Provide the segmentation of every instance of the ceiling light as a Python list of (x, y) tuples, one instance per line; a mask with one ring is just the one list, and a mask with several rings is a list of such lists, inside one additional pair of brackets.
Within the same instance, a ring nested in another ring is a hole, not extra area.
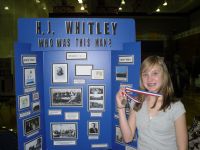
[(119, 11), (123, 10), (122, 9), (122, 7), (119, 7)]
[(43, 10), (46, 10), (46, 7), (43, 7)]
[(9, 8), (10, 7), (6, 6), (5, 5), (4, 10), (9, 10)]
[(156, 11), (156, 12), (160, 12), (160, 11), (159, 7)]
[(84, 6), (81, 6), (80, 10), (85, 10)]
[(124, 5), (125, 4), (125, 0), (122, 0), (121, 3), (122, 4)]
[(78, 1), (81, 5), (83, 2), (83, 0), (78, 0)]
[(163, 4), (163, 6), (167, 6), (167, 2), (165, 1)]
[(36, 3), (40, 3), (40, 0), (35, 0)]

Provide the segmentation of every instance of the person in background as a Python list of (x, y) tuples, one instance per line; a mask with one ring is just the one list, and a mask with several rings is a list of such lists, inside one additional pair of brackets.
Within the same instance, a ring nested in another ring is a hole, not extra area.
[(171, 74), (173, 86), (175, 94), (176, 97), (178, 98), (182, 98), (184, 93), (184, 91), (189, 84), (189, 74), (187, 69), (186, 68), (185, 64), (182, 60), (180, 56), (177, 54), (176, 53), (173, 57), (173, 59), (171, 69)]
[(131, 142), (135, 134), (136, 128), (138, 132), (138, 150), (187, 150), (188, 146), (188, 140), (186, 122), (185, 113), (185, 109), (181, 101), (175, 98), (174, 95), (173, 87), (169, 73), (163, 58), (158, 56), (150, 56), (145, 59), (141, 65), (140, 72), (140, 86), (141, 90), (145, 90), (149, 92), (160, 93), (162, 96), (158, 97), (146, 95), (147, 96), (141, 95), (139, 97), (142, 103), (135, 103), (130, 111), (128, 119), (126, 118), (125, 107), (122, 102), (125, 97), (124, 96), (125, 89), (120, 89), (116, 95), (116, 104), (118, 109), (119, 117), (119, 125), (123, 136), (124, 142), (128, 143)]

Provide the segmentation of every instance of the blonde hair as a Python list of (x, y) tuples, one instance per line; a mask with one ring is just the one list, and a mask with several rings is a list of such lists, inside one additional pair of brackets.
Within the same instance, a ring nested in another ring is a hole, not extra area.
[[(148, 56), (142, 63), (140, 69), (140, 86), (141, 90), (146, 90), (144, 86), (143, 87), (142, 77), (141, 79), (142, 74), (145, 70), (150, 68), (156, 65), (160, 66), (163, 72), (163, 83), (159, 91), (159, 93), (163, 95), (163, 103), (160, 108), (160, 110), (164, 110), (168, 108), (170, 106), (171, 102), (175, 102), (176, 100), (174, 98), (174, 92), (172, 82), (166, 65), (163, 57), (155, 56)], [(139, 99), (140, 99), (142, 103), (140, 104), (136, 104), (133, 109), (137, 111), (140, 109), (145, 98), (145, 96), (143, 95), (139, 95)], [(152, 108), (156, 106), (157, 100), (156, 101)]]

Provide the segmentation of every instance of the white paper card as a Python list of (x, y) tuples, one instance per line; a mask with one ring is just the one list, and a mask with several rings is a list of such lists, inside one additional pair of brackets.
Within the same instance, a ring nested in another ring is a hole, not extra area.
[(108, 144), (92, 144), (91, 147), (94, 148), (104, 148), (108, 147)]
[(126, 55), (123, 56), (119, 56), (119, 63), (133, 63), (134, 65), (134, 55), (127, 56), (129, 55), (125, 56)]
[(20, 118), (30, 115), (32, 113), (29, 111), (21, 113), (19, 115)]
[(74, 79), (74, 84), (85, 84), (85, 79)]
[(54, 141), (54, 145), (76, 145), (76, 141)]
[(61, 115), (62, 114), (61, 110), (49, 110), (48, 114), (49, 112), (49, 115)]
[(95, 140), (99, 138), (98, 136), (90, 136), (87, 138), (92, 140), (93, 139), (95, 139)]
[(22, 56), (22, 63), (25, 64), (36, 64), (36, 56)]
[(127, 146), (126, 145), (125, 150), (138, 150), (134, 148), (129, 146)]
[(80, 120), (79, 115), (80, 117), (79, 112), (65, 112), (65, 120), (79, 120), (79, 118)]
[(91, 117), (102, 117), (102, 113), (100, 112), (91, 112)]
[(91, 71), (93, 67), (92, 65), (76, 65), (75, 68), (76, 66), (75, 71), (75, 75), (78, 76), (91, 76)]
[(87, 59), (87, 53), (79, 52), (67, 52), (66, 59), (69, 60), (78, 60)]

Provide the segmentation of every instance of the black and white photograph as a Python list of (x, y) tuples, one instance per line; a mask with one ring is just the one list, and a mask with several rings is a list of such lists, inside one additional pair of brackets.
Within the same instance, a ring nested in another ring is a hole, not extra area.
[(92, 71), (93, 67), (93, 65), (85, 64), (76, 64), (75, 67), (75, 75), (78, 76), (91, 76)]
[(67, 87), (65, 88), (52, 88), (50, 89), (51, 97), (51, 106), (82, 106), (82, 96), (83, 98), (82, 93), (82, 88), (78, 87)]
[(39, 98), (39, 92), (33, 92), (32, 95), (32, 99), (34, 100), (38, 100)]
[(89, 85), (89, 99), (92, 100), (104, 100), (104, 85)]
[(126, 66), (116, 66), (116, 80), (119, 81), (128, 81), (128, 67)]
[(53, 83), (67, 83), (68, 81), (68, 64), (53, 64), (52, 69)]
[(92, 79), (95, 80), (104, 80), (104, 70), (97, 69), (93, 69), (92, 72)]
[(89, 121), (88, 124), (88, 135), (90, 136), (94, 136), (99, 135), (100, 131), (100, 122), (98, 121)]
[(87, 53), (85, 52), (67, 52), (66, 55), (66, 59), (69, 60), (86, 60), (87, 58)]
[(35, 86), (36, 84), (36, 72), (34, 67), (32, 68), (24, 68), (24, 86), (25, 88)]
[(103, 111), (104, 109), (105, 93), (105, 86), (103, 85), (90, 85), (88, 86), (88, 90), (89, 94), (88, 92), (89, 106), (89, 110), (92, 111)]
[(104, 111), (104, 101), (100, 100), (101, 101), (97, 100), (99, 101), (94, 100), (90, 100), (89, 103), (89, 111)]
[(120, 126), (116, 126), (115, 128), (116, 130), (116, 134), (115, 141), (118, 143), (123, 143), (123, 139), (121, 131), (119, 127)]
[(37, 131), (40, 129), (40, 116), (35, 116), (31, 118), (29, 118), (24, 120), (24, 134), (27, 135), (28, 135)]
[(28, 95), (23, 95), (18, 97), (19, 105), (19, 110), (27, 108), (31, 107), (30, 106), (30, 96)]
[(32, 111), (35, 112), (39, 112), (40, 110), (40, 101), (35, 101), (37, 102), (33, 102), (32, 105)]
[(51, 133), (52, 139), (77, 139), (77, 133), (78, 135), (77, 131), (78, 133), (77, 123), (73, 122), (65, 123), (61, 122), (57, 122), (55, 123), (51, 123)]
[(25, 142), (24, 150), (42, 150), (42, 137), (39, 137), (31, 141), (28, 141), (26, 144)]

